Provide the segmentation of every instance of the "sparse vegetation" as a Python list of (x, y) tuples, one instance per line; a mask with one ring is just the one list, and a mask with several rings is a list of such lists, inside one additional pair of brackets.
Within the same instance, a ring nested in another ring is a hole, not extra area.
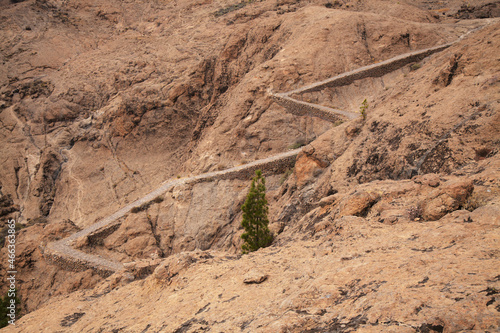
[(328, 2), (323, 5), (327, 8), (337, 8), (342, 6), (342, 4), (339, 0), (335, 0), (332, 2)]
[(475, 192), (471, 195), (470, 195), (462, 206), (462, 208), (471, 212), (480, 207), (486, 205), (487, 201), (485, 197), (480, 195), (476, 192)]
[(294, 170), (289, 168), (287, 168), (280, 179), (280, 184), (282, 184), (288, 179), (290, 175), (292, 175)]
[(26, 224), (29, 226), (37, 224), (44, 224), (48, 223), (47, 218), (48, 217), (43, 216), (39, 216), (33, 219), (29, 218), (27, 220), (28, 223)]
[(131, 210), (131, 213), (135, 214), (145, 210), (148, 208), (145, 204), (142, 205), (137, 207), (133, 207)]
[(229, 13), (245, 7), (247, 5), (254, 2), (256, 0), (247, 0), (236, 4), (217, 10), (214, 14), (215, 17), (219, 17)]
[(366, 112), (368, 108), (368, 103), (366, 98), (365, 98), (360, 107), (360, 112), (362, 116), (363, 120), (366, 120)]
[(159, 196), (152, 200), (153, 203), (160, 203), (164, 201), (164, 198), (161, 196)]
[(20, 302), (19, 298), (17, 296), (11, 297), (13, 295), (17, 295), (17, 291), (18, 290), (14, 289), (14, 292), (7, 291), (5, 295), (0, 297), (0, 329), (9, 325), (9, 319), (11, 319), (7, 316), (10, 312), (8, 306), (11, 306), (11, 299), (15, 300), (14, 301), (15, 307), (15, 318), (17, 318), (20, 310), (20, 305), (19, 307)]
[(419, 205), (415, 206), (414, 206), (409, 209), (408, 210), (408, 216), (411, 221), (420, 221), (422, 218), (423, 210), (422, 212), (422, 207)]
[(295, 143), (294, 143), (289, 146), (288, 145), (288, 149), (297, 149), (306, 145), (306, 141), (302, 139), (297, 140)]
[(145, 203), (140, 206), (133, 207), (130, 212), (135, 214), (140, 212), (143, 211), (147, 210), (151, 204), (151, 202), (147, 202), (149, 203)]
[[(9, 228), (6, 224), (0, 231), (0, 248), (4, 246), (5, 242), (5, 238), (7, 237)], [(15, 225), (15, 229), (16, 233), (25, 227), (21, 224), (16, 222)]]
[(411, 71), (415, 71), (421, 68), (422, 67), (421, 63), (415, 63), (411, 65), (410, 68)]
[(139, 206), (134, 207), (129, 211), (132, 213), (139, 213), (139, 212), (147, 210), (152, 204), (156, 203), (160, 203), (164, 201), (164, 198), (161, 196), (157, 196), (157, 197), (150, 201), (143, 204)]
[(268, 204), (265, 195), (266, 188), (265, 185), (265, 180), (260, 169), (255, 171), (255, 176), (252, 180), (251, 186), (245, 202), (242, 206), (243, 216), (242, 225), (245, 230), (241, 237), (244, 241), (242, 247), (242, 251), (244, 254), (258, 250), (260, 248), (268, 246), (272, 242), (273, 237), (268, 227)]

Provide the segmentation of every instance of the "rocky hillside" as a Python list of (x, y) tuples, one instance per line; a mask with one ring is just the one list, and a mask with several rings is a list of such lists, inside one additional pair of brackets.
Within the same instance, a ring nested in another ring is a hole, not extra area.
[[(0, 210), (2, 226), (12, 217), (20, 224), (17, 246), (17, 275), (23, 315), (9, 331), (170, 332), (229, 331), (260, 332), (455, 332), (463, 330), (496, 331), (500, 325), (500, 263), (498, 245), (500, 218), (500, 60), (500, 3), (488, 1), (394, 1), (374, 0), (352, 1), (135, 1), (37, 0), (17, 1), (1, 0), (0, 5), (0, 151)], [(84, 229), (157, 188), (164, 181), (226, 169), (275, 155), (303, 146), (293, 169), (266, 173), (271, 227), (276, 236), (272, 246), (241, 257), (241, 211), (250, 180), (244, 177), (175, 186), (154, 201), (121, 217), (115, 227), (97, 240), (83, 237), (73, 245), (78, 249), (123, 263), (126, 268), (104, 279), (93, 270), (72, 271), (44, 259), (47, 244)], [(358, 113), (363, 101), (367, 100), (366, 118), (331, 122), (307, 115), (297, 116), (271, 99), (270, 92), (285, 92), (406, 53), (456, 41), (451, 47), (403, 67), (343, 84), (292, 94), (297, 100)], [(7, 259), (5, 246), (0, 255)]]

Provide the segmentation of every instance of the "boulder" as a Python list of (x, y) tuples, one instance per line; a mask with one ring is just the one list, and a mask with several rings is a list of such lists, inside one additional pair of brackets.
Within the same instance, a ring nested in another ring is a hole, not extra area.
[(472, 180), (460, 178), (450, 180), (427, 195), (422, 207), (422, 215), (425, 220), (434, 221), (439, 219), (448, 213), (457, 209), (464, 204), (466, 200), (472, 192), (474, 188)]

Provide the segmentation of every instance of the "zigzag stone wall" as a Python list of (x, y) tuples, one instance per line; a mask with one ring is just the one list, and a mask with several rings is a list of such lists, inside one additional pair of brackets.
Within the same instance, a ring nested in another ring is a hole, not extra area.
[(68, 246), (63, 241), (59, 241), (50, 244), (42, 251), (44, 258), (49, 262), (57, 265), (66, 270), (75, 271), (83, 271), (89, 269), (91, 269), (103, 277), (107, 277), (115, 272), (123, 269), (123, 265), (120, 263), (108, 260), (99, 256), (88, 254), (74, 249)]
[[(49, 244), (42, 251), (47, 261), (59, 265), (64, 269), (76, 271), (92, 269), (105, 278), (115, 272), (123, 269), (123, 264), (71, 248), (71, 242), (80, 237), (88, 237), (90, 243), (95, 244), (100, 242), (119, 227), (118, 219), (129, 213), (132, 208), (140, 206), (163, 194), (176, 185), (187, 184), (193, 184), (221, 179), (251, 179), (256, 169), (261, 169), (265, 174), (282, 172), (294, 165), (296, 157), (302, 149), (296, 149), (267, 158), (225, 170), (207, 173), (183, 179), (169, 180), (147, 195), (124, 207), (113, 214), (86, 228), (64, 239)], [(410, 53), (393, 58), (377, 64), (366, 66), (302, 88), (279, 94), (270, 94), (271, 98), (279, 104), (285, 107), (288, 112), (301, 116), (314, 116), (331, 122), (335, 122), (342, 118), (353, 119), (359, 117), (359, 114), (334, 109), (294, 99), (289, 95), (316, 91), (329, 87), (347, 85), (357, 80), (369, 77), (379, 77), (412, 62), (419, 61), (432, 54), (440, 51), (452, 45), (452, 43)]]
[(221, 171), (208, 173), (193, 177), (186, 180), (186, 183), (191, 184), (216, 180), (239, 179), (251, 179), (254, 175), (255, 171), (259, 169), (265, 174), (271, 174), (282, 173), (288, 168), (293, 168), (297, 156), (302, 149), (300, 148), (283, 153), (267, 158), (259, 160), (246, 164)]
[(106, 238), (119, 228), (121, 224), (117, 221), (113, 223), (111, 223), (101, 228), (96, 231), (91, 233), (87, 236), (89, 245), (101, 245), (104, 239)]
[(107, 237), (115, 231), (121, 224), (118, 219), (124, 216), (134, 208), (150, 202), (176, 185), (187, 184), (195, 184), (201, 182), (206, 182), (225, 179), (250, 179), (253, 177), (255, 170), (260, 169), (265, 174), (271, 174), (284, 172), (288, 168), (293, 168), (297, 156), (301, 149), (296, 149), (267, 158), (225, 170), (207, 173), (183, 179), (178, 179), (166, 182), (161, 186), (144, 197), (128, 205), (112, 215), (87, 228), (76, 233), (62, 240), (51, 243), (43, 250), (44, 258), (51, 263), (56, 264), (66, 270), (77, 271), (92, 269), (102, 276), (106, 277), (119, 270), (123, 269), (123, 264), (108, 260), (99, 256), (86, 253), (72, 248), (71, 242), (81, 237), (88, 237), (88, 244), (95, 245), (100, 244)]
[(419, 61), (434, 53), (444, 50), (454, 43), (449, 43), (444, 45), (417, 51), (398, 56), (379, 63), (366, 66), (339, 75), (323, 81), (317, 82), (307, 86), (284, 93), (270, 93), (270, 97), (276, 102), (282, 106), (290, 113), (299, 116), (313, 116), (331, 122), (335, 122), (344, 118), (351, 120), (359, 117), (359, 114), (335, 109), (324, 106), (295, 99), (290, 95), (297, 95), (310, 92), (319, 91), (325, 88), (348, 85), (358, 80), (370, 77), (379, 77), (401, 68), (410, 63)]
[(325, 106), (319, 105), (297, 100), (288, 96), (284, 94), (270, 94), (271, 98), (276, 102), (282, 106), (290, 113), (299, 116), (310, 116), (317, 117), (324, 120), (331, 122), (335, 122), (340, 120), (344, 118), (351, 119), (359, 118), (359, 114), (333, 109)]

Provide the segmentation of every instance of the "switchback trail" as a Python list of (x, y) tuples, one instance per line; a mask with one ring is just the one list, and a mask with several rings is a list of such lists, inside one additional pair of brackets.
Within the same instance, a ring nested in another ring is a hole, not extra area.
[[(280, 153), (270, 157), (221, 171), (216, 171), (180, 179), (167, 180), (154, 190), (143, 197), (127, 205), (111, 215), (86, 228), (63, 239), (48, 244), (44, 250), (44, 255), (47, 260), (57, 264), (66, 269), (79, 270), (91, 268), (101, 275), (105, 277), (124, 268), (122, 263), (77, 250), (72, 247), (73, 242), (77, 239), (99, 234), (107, 235), (114, 230), (120, 224), (119, 220), (133, 209), (147, 204), (168, 191), (175, 186), (210, 181), (218, 179), (250, 178), (256, 169), (275, 172), (281, 172), (294, 164), (296, 157), (302, 149), (301, 148)], [(406, 53), (384, 61), (341, 74), (326, 80), (318, 82), (284, 93), (269, 93), (271, 98), (286, 109), (290, 113), (300, 116), (311, 116), (334, 122), (341, 120), (352, 120), (358, 118), (361, 114), (346, 111), (338, 110), (324, 106), (305, 102), (291, 97), (291, 95), (321, 90), (327, 87), (343, 86), (368, 77), (379, 77), (403, 67), (408, 64), (419, 61), (435, 53), (443, 50), (463, 39), (468, 33), (454, 42), (413, 52)]]

